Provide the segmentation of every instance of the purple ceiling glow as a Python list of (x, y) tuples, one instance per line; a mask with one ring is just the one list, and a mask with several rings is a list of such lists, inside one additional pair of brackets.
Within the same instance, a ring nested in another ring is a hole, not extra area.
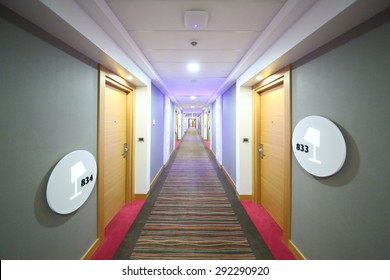
[[(176, 102), (179, 107), (186, 111), (201, 111), (210, 106), (210, 102), (220, 95), (234, 83), (235, 79), (249, 67), (258, 56), (246, 60), (249, 64), (239, 64), (256, 40), (285, 4), (286, 0), (261, 1), (241, 0), (222, 1), (218, 0), (180, 1), (162, 1), (158, 0), (142, 1), (128, 1), (106, 0), (108, 6), (137, 45), (154, 72), (150, 76), (153, 83)], [(196, 61), (200, 66), (200, 71), (192, 73), (187, 70), (187, 64)], [(196, 100), (191, 100), (189, 96), (197, 96)], [(188, 17), (184, 16), (188, 11)]]

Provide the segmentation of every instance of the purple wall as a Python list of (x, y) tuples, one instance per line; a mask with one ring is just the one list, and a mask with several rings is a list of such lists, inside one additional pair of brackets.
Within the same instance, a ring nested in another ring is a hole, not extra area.
[(225, 92), (222, 97), (222, 155), (222, 164), (235, 183), (236, 179), (236, 88), (235, 84)]
[(211, 115), (211, 132), (210, 132), (212, 136), (211, 141), (212, 139), (211, 147), (211, 149), (215, 155), (216, 153), (216, 101), (212, 104)]
[[(163, 165), (163, 143), (162, 139), (164, 139), (164, 96), (159, 89), (152, 84), (151, 117), (151, 153), (150, 176), (150, 180), (153, 180)], [(155, 121), (155, 124), (152, 122)]]
[[(169, 111), (171, 126), (171, 130), (169, 131), (165, 131), (165, 133), (169, 133), (169, 153), (171, 154), (173, 150), (174, 144), (175, 139), (174, 139), (175, 121), (176, 121), (175, 118), (174, 104), (170, 101), (168, 101), (170, 106), (170, 111)], [(164, 97), (164, 110), (167, 110), (167, 107), (166, 100)], [(165, 113), (164, 114), (165, 116)]]

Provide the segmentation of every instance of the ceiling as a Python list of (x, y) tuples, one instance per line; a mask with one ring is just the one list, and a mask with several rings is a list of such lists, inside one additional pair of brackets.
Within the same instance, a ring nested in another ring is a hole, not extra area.
[[(192, 105), (196, 109), (203, 109), (225, 81), (259, 36), (278, 12), (286, 1), (282, 0), (246, 0), (182, 1), (178, 0), (164, 1), (159, 0), (147, 1), (134, 1), (106, 0), (109, 6), (129, 34), (134, 40), (163, 82), (183, 109), (190, 109)], [(187, 29), (184, 24), (184, 11), (208, 11), (208, 26), (202, 30)], [(195, 73), (191, 73), (186, 69), (189, 62), (198, 62), (201, 69)], [(197, 42), (197, 46), (192, 46), (190, 42)], [(189, 96), (195, 96), (196, 100), (191, 100)]]
[[(111, 68), (116, 68), (118, 73), (125, 75), (129, 73), (134, 76), (133, 83), (138, 86), (143, 86), (148, 79), (185, 112), (200, 112), (238, 81), (247, 86), (252, 86), (260, 73), (264, 76), (295, 61), (384, 9), (390, 5), (389, 0), (350, 0), (340, 1), (318, 0), (76, 0), (0, 0), (5, 5), (95, 61)], [(204, 11), (208, 13), (208, 23), (205, 29), (195, 30), (185, 26), (184, 15), (185, 11)], [(201, 69), (195, 73), (188, 71), (186, 65), (191, 62), (198, 62)], [(194, 47), (191, 42), (198, 43)]]
[[(171, 0), (106, 0), (106, 5), (100, 5), (99, 10), (106, 10), (116, 18), (127, 34), (135, 43), (148, 67), (153, 69), (152, 81), (159, 86), (185, 111), (199, 111), (203, 109), (217, 96), (219, 91), (227, 82), (232, 71), (238, 67), (240, 63), (261, 34), (280, 11), (287, 0), (197, 0), (193, 1)], [(185, 27), (184, 15), (186, 11), (204, 11), (208, 13), (208, 23), (205, 29), (198, 30)], [(109, 33), (113, 33), (111, 26), (109, 31), (101, 18), (101, 13), (95, 11), (95, 5), (89, 1), (78, 0), (79, 5), (83, 7), (85, 11)], [(200, 70), (194, 73), (187, 70), (187, 64), (196, 61), (200, 66)], [(191, 42), (197, 42), (196, 46), (192, 46)], [(140, 68), (146, 68), (140, 63)], [(245, 70), (242, 66), (241, 73)]]

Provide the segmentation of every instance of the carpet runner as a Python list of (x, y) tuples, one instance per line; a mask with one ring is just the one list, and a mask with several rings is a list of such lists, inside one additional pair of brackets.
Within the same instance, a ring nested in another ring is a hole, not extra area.
[(273, 258), (266, 245), (257, 232), (236, 196), (234, 191), (216, 165), (195, 129), (189, 129), (172, 160), (151, 192), (142, 210), (115, 255), (114, 259), (219, 259), (223, 260), (232, 259), (269, 259)]

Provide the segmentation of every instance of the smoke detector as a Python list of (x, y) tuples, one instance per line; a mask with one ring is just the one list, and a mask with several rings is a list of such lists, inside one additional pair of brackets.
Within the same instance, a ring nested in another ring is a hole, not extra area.
[(186, 28), (194, 30), (198, 30), (203, 29), (207, 27), (208, 19), (208, 12), (204, 11), (186, 11), (184, 14), (184, 21)]

